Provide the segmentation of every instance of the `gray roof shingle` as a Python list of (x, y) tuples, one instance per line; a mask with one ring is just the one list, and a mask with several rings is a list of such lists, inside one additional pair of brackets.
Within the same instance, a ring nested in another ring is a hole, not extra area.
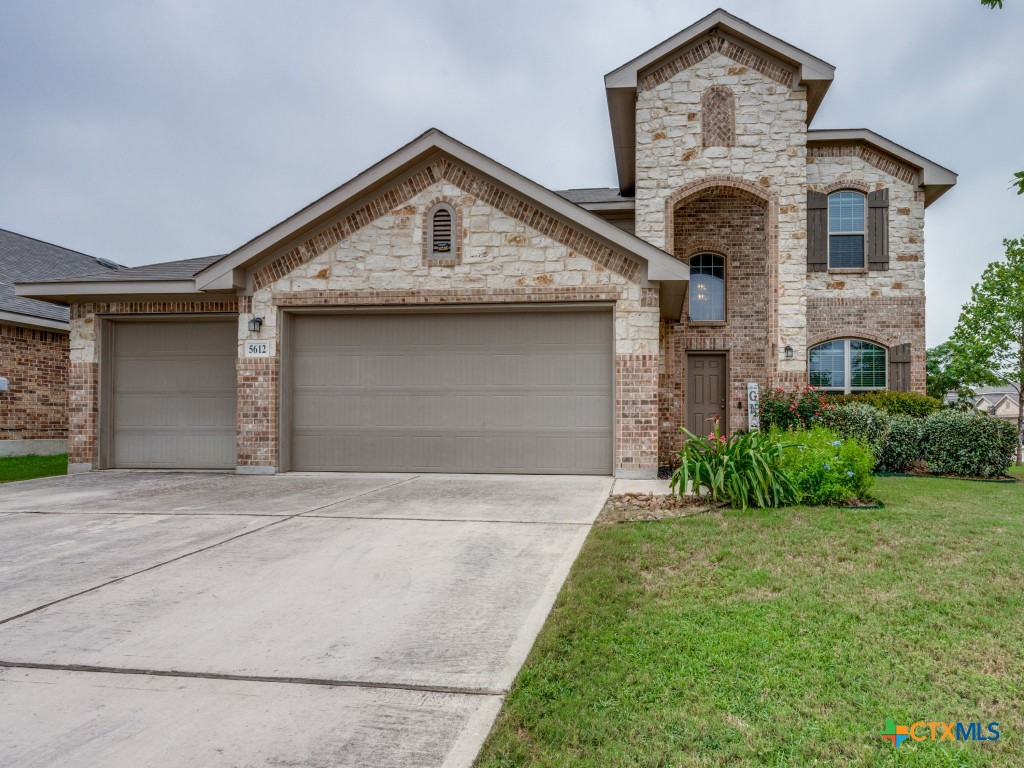
[(562, 197), (578, 205), (619, 202), (634, 202), (634, 197), (623, 197), (617, 188), (583, 188), (558, 191), (555, 192)]
[(12, 232), (0, 228), (0, 311), (53, 321), (68, 323), (69, 317), (68, 308), (49, 303), (15, 295), (14, 283), (54, 278), (60, 276), (78, 276), (90, 273), (115, 274), (119, 265), (92, 257), (85, 254)]
[(50, 283), (99, 282), (163, 281), (186, 280), (191, 278), (208, 266), (221, 259), (221, 255), (210, 256), (150, 264), (113, 271), (96, 272), (70, 276), (49, 276), (31, 282)]

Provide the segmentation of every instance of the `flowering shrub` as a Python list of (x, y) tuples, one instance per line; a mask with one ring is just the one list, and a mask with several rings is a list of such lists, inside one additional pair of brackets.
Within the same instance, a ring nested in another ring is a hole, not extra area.
[(760, 394), (759, 411), (762, 429), (767, 430), (773, 427), (785, 429), (794, 428), (807, 428), (819, 423), (824, 416), (835, 407), (819, 388), (809, 387), (788, 391), (778, 388), (767, 388)]
[(788, 445), (782, 454), (781, 466), (789, 475), (799, 490), (801, 502), (810, 505), (834, 505), (867, 498), (873, 481), (872, 469), (875, 462), (871, 449), (859, 439), (847, 439), (824, 427), (816, 427), (809, 430), (797, 430), (784, 433), (774, 430), (777, 439), (785, 439)]
[(758, 431), (735, 433), (730, 438), (720, 434), (719, 423), (715, 419), (713, 431), (706, 436), (699, 436), (683, 429), (688, 438), (686, 445), (677, 454), (681, 462), (673, 474), (670, 485), (674, 493), (681, 495), (691, 487), (695, 490), (704, 485), (711, 499), (745, 509), (749, 507), (778, 507), (797, 502), (799, 493), (791, 477), (780, 466), (784, 444), (780, 436)]

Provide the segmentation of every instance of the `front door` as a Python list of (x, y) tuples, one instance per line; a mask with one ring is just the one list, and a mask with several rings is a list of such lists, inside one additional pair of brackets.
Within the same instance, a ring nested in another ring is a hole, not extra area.
[(715, 418), (720, 419), (720, 430), (723, 434), (727, 431), (726, 412), (727, 381), (726, 368), (726, 356), (722, 354), (688, 354), (687, 359), (686, 428), (697, 435), (708, 435), (713, 431)]

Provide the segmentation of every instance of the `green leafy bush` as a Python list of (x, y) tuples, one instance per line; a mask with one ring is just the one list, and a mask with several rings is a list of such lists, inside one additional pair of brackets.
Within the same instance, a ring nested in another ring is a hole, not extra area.
[(901, 415), (925, 418), (943, 407), (942, 401), (930, 396), (913, 392), (880, 390), (846, 395), (837, 395), (831, 394), (826, 397), (830, 403), (837, 406), (853, 403), (858, 403), (872, 406), (891, 415)]
[(868, 498), (873, 480), (872, 469), (876, 460), (869, 446), (857, 439), (847, 439), (824, 427), (816, 427), (809, 430), (792, 431), (784, 434), (773, 433), (778, 440), (784, 437), (787, 444), (783, 451), (781, 466), (789, 474), (799, 491), (801, 502), (810, 505), (833, 505)]
[(859, 403), (852, 403), (837, 406), (827, 411), (821, 423), (845, 439), (859, 439), (875, 449), (887, 439), (890, 428), (890, 417), (884, 412), (872, 406)]
[(688, 439), (683, 449), (677, 452), (680, 464), (671, 477), (670, 486), (676, 495), (683, 495), (691, 486), (695, 491), (702, 486), (707, 487), (710, 498), (745, 510), (749, 507), (780, 507), (796, 502), (800, 496), (792, 479), (781, 467), (783, 443), (779, 436), (756, 430), (726, 437), (720, 434), (717, 420), (713, 431), (709, 436), (698, 436), (684, 429)]
[(1015, 456), (1017, 436), (1015, 425), (979, 412), (967, 412), (945, 409), (930, 416), (924, 421), (922, 447), (930, 471), (939, 474), (950, 474), (971, 477), (989, 477), (1005, 475)]
[(907, 472), (921, 456), (921, 448), (923, 420), (905, 415), (894, 415), (889, 417), (889, 432), (876, 449), (876, 470), (886, 472)]
[(760, 393), (759, 408), (761, 428), (766, 431), (774, 427), (784, 429), (807, 428), (819, 422), (825, 414), (834, 407), (825, 396), (824, 391), (814, 387), (805, 387), (801, 389), (787, 391), (781, 388), (767, 388)]

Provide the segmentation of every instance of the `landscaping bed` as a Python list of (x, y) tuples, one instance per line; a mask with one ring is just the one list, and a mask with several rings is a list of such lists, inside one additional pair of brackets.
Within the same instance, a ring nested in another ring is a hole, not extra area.
[[(867, 511), (805, 506), (743, 512), (717, 508), (681, 518), (595, 527), (510, 694), (476, 765), (486, 768), (502, 766), (842, 766), (1024, 766), (1024, 569), (1024, 485), (908, 477), (881, 477), (872, 486), (885, 508)], [(888, 717), (905, 726), (920, 721), (1000, 722), (1000, 741), (906, 741), (898, 749), (879, 735)]]

